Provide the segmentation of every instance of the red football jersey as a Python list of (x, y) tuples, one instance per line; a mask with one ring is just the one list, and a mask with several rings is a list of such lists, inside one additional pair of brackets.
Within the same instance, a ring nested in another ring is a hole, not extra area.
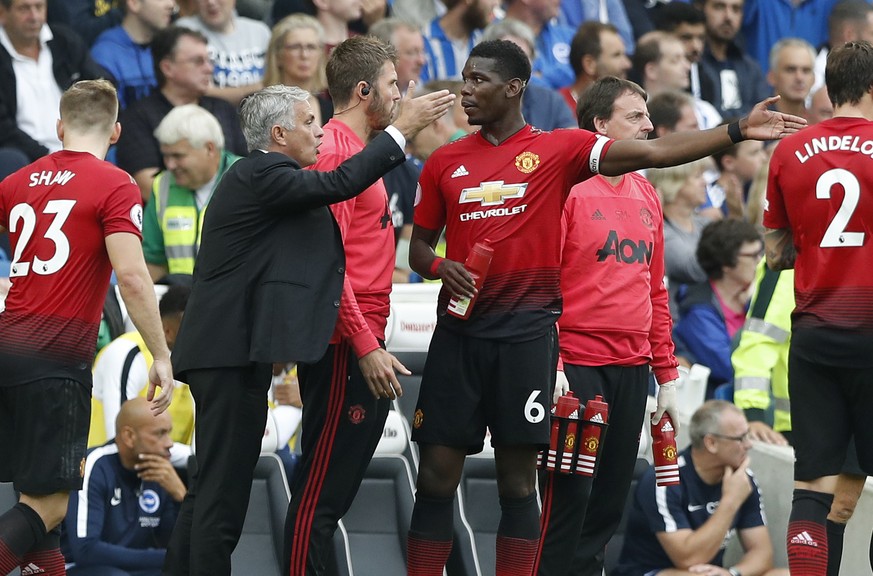
[(658, 382), (664, 383), (678, 378), (677, 363), (673, 353), (672, 324), (664, 278), (664, 254), (663, 215), (657, 193), (649, 182), (638, 173), (628, 173), (615, 187), (602, 177), (596, 177), (573, 187), (564, 208), (564, 237), (561, 284), (566, 309), (559, 320), (561, 356), (565, 363), (588, 366), (652, 364)]
[(40, 159), (6, 178), (0, 185), (0, 223), (9, 233), (13, 251), (10, 275), (12, 285), (0, 317), (0, 383), (8, 385), (43, 376), (70, 375), (63, 367), (72, 368), (75, 375), (89, 368), (95, 352), (97, 334), (111, 271), (104, 238), (112, 233), (127, 232), (141, 237), (142, 209), (139, 189), (128, 174), (86, 152), (60, 151)]
[(827, 329), (852, 332), (873, 332), (873, 270), (867, 263), (873, 261), (873, 245), (870, 228), (873, 224), (873, 124), (865, 119), (839, 117), (812, 126), (784, 139), (777, 147), (771, 159), (764, 224), (769, 229), (792, 229), (797, 254), (795, 278), (796, 308), (792, 316), (794, 329)]
[(446, 227), (447, 258), (463, 263), (474, 244), (487, 239), (494, 250), (494, 256), (470, 318), (461, 321), (444, 313), (450, 296), (444, 288), (440, 294), (439, 309), (440, 323), (472, 335), (502, 339), (523, 339), (538, 335), (554, 324), (561, 311), (560, 277), (562, 208), (571, 187), (597, 173), (600, 160), (613, 141), (587, 131), (575, 129), (546, 132), (527, 126), (496, 147), (477, 132), (440, 148), (427, 160), (421, 174), (414, 220), (416, 225), (434, 230)]

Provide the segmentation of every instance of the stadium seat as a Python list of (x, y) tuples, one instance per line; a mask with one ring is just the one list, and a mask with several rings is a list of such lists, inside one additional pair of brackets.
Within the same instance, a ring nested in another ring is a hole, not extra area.
[[(0, 483), (0, 514), (4, 513), (11, 508), (17, 503), (18, 499), (14, 491), (13, 484), (11, 483)], [(20, 572), (19, 568), (15, 568), (8, 576), (19, 576)]]
[(368, 467), (356, 498), (348, 512), (343, 518), (334, 539), (337, 560), (340, 576), (367, 576), (375, 574), (404, 574), (406, 570), (406, 542), (414, 501), (414, 476), (412, 467), (403, 453), (408, 450), (409, 442), (402, 416), (398, 412), (391, 410), (389, 415), (382, 438)]
[[(497, 487), (495, 463), (493, 457), (483, 456), (477, 457), (467, 457), (460, 484), (459, 497), (462, 516), (456, 511), (455, 535), (456, 543), (464, 544), (464, 531), (468, 528), (459, 524), (461, 518), (471, 532), (472, 548), (476, 555), (474, 568), (469, 560), (465, 563), (469, 576), (477, 574), (494, 574), (496, 563), (496, 536), (501, 514)], [(458, 553), (462, 555), (465, 551), (462, 547)]]
[(250, 501), (240, 541), (232, 556), (233, 575), (239, 575), (280, 576), (284, 543), (284, 525), (290, 496), (290, 492), (281, 459), (275, 453), (261, 454), (255, 469)]

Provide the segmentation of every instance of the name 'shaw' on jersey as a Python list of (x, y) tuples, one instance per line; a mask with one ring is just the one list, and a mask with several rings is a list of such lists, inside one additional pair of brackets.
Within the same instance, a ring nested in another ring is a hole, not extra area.
[(598, 262), (604, 262), (610, 257), (614, 258), (616, 262), (621, 262), (629, 264), (650, 264), (651, 262), (653, 247), (653, 242), (647, 242), (643, 240), (635, 241), (627, 238), (619, 239), (618, 234), (616, 230), (610, 230), (606, 240), (602, 248), (597, 251)]

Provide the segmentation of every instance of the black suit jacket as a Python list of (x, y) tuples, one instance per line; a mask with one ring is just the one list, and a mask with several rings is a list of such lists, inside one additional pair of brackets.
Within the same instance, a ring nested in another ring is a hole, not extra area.
[(233, 165), (223, 176), (208, 206), (194, 273), (193, 287), (172, 354), (174, 369), (179, 378), (188, 370), (202, 368), (241, 367), (253, 362), (316, 362), (325, 352), (336, 323), (345, 271), (345, 258), (340, 231), (327, 205), (347, 200), (365, 190), (387, 171), (404, 161), (404, 154), (389, 134), (380, 134), (361, 152), (330, 172), (300, 170), (296, 162), (281, 154), (256, 151)]

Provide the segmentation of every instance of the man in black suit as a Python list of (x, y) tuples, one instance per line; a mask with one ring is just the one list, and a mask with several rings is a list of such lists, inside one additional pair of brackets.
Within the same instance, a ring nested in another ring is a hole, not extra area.
[(373, 139), (366, 149), (331, 172), (299, 170), (315, 162), (323, 131), (316, 124), (304, 89), (275, 85), (253, 94), (241, 104), (240, 117), (251, 154), (226, 172), (210, 201), (194, 272), (193, 289), (173, 351), (174, 368), (179, 377), (189, 383), (196, 403), (196, 463), (191, 473), (191, 484), (168, 550), (164, 574), (224, 576), (230, 574), (230, 556), (238, 540), (246, 513), (253, 474), (265, 425), (272, 362), (314, 362), (324, 354), (337, 318), (345, 271), (345, 260), (340, 232), (327, 206), (355, 196), (404, 159), (404, 142), (445, 111), (454, 98), (446, 92), (404, 100), (398, 120)]

